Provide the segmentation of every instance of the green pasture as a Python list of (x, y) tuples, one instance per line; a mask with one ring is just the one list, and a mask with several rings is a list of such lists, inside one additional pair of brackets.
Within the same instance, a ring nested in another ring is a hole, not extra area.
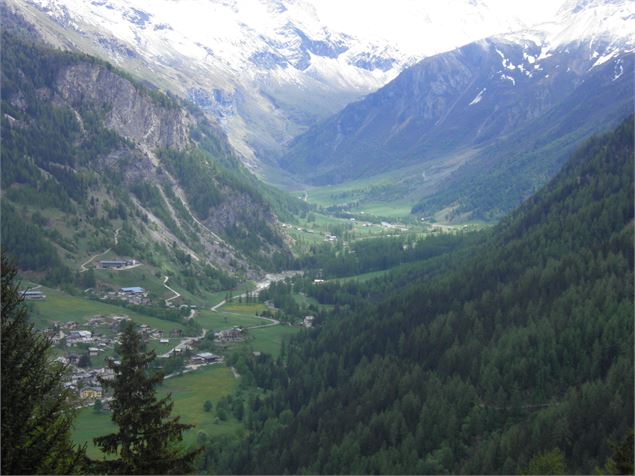
[(86, 444), (87, 455), (91, 458), (96, 459), (101, 459), (104, 455), (98, 448), (94, 446), (92, 439), (95, 437), (106, 435), (116, 430), (116, 426), (112, 423), (110, 414), (102, 413), (98, 413), (94, 411), (93, 407), (88, 407), (80, 410), (74, 422), (74, 429), (72, 433), (73, 441), (78, 444)]
[(32, 310), (30, 317), (37, 327), (41, 328), (49, 326), (52, 321), (68, 322), (69, 321), (84, 322), (96, 315), (127, 315), (135, 322), (139, 324), (146, 324), (156, 329), (167, 331), (176, 328), (184, 328), (181, 324), (140, 314), (124, 307), (93, 300), (78, 296), (73, 296), (54, 289), (43, 287), (39, 289), (46, 295), (46, 299), (42, 301), (32, 301), (28, 303)]
[(98, 281), (106, 283), (117, 289), (124, 287), (134, 287), (138, 286), (143, 288), (160, 297), (169, 297), (173, 295), (162, 285), (163, 277), (158, 278), (154, 275), (152, 270), (145, 264), (141, 264), (141, 266), (126, 270), (95, 269), (95, 276)]
[(254, 351), (270, 354), (275, 358), (280, 354), (281, 345), (283, 340), (291, 336), (300, 331), (299, 328), (290, 326), (283, 324), (248, 330), (248, 334), (252, 339), (247, 342), (247, 345)]
[[(205, 367), (194, 372), (166, 380), (158, 390), (158, 395), (162, 397), (171, 392), (174, 403), (172, 415), (179, 415), (183, 423), (196, 425), (184, 434), (184, 441), (185, 445), (195, 444), (197, 432), (203, 430), (210, 436), (231, 433), (241, 428), (242, 424), (230, 416), (226, 421), (216, 421), (216, 414), (214, 409), (208, 413), (203, 410), (203, 405), (206, 400), (212, 401), (214, 408), (219, 399), (234, 392), (237, 382), (230, 369), (217, 365)], [(96, 413), (92, 407), (81, 409), (75, 421), (75, 428), (73, 432), (73, 440), (77, 443), (87, 442), (87, 451), (89, 456), (95, 458), (102, 455), (99, 449), (92, 444), (92, 438), (106, 434), (115, 430), (110, 414)]]
[(197, 313), (195, 320), (201, 327), (210, 330), (218, 331), (236, 326), (241, 327), (248, 327), (262, 324), (264, 321), (251, 315), (205, 310)]
[(222, 306), (219, 310), (221, 311), (237, 313), (250, 314), (255, 314), (261, 312), (266, 309), (265, 305), (261, 303), (239, 303), (235, 300)]

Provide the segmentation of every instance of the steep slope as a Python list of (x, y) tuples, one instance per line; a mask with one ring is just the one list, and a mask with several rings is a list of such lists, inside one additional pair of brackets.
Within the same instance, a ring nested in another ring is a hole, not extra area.
[(513, 9), (494, 8), (489, 0), (453, 0), (436, 5), (400, 1), (389, 4), (346, 4), (308, 0), (207, 1), (203, 2), (158, 0), (153, 2), (116, 0), (85, 2), (70, 0), (31, 0), (24, 2), (12, 0), (13, 4), (54, 44), (95, 55), (198, 104), (220, 120), (234, 146), (253, 163), (254, 151), (260, 160), (268, 161), (281, 150), (281, 145), (316, 121), (336, 112), (348, 103), (386, 84), (406, 66), (425, 56), (448, 50), (483, 37), (520, 28), (523, 24)]
[[(424, 60), (405, 71), (387, 86), (356, 103), (295, 139), (281, 163), (284, 168), (315, 184), (331, 184), (415, 165), (409, 187), (412, 199), (428, 198), (416, 209), (426, 213), (451, 206), (459, 212), (474, 212), (481, 217), (500, 214), (511, 209), (554, 174), (574, 145), (594, 131), (613, 125), (632, 111), (633, 95), (633, 55), (635, 45), (630, 34), (633, 30), (633, 3), (588, 2), (576, 11), (573, 4), (564, 6), (556, 23), (544, 25), (540, 29), (490, 38)], [(569, 31), (580, 23), (586, 26), (582, 31)]]
[[(162, 267), (166, 259), (172, 268), (192, 267), (185, 273), (199, 278), (200, 287), (226, 272), (255, 276), (262, 268), (273, 269), (289, 256), (269, 199), (284, 200), (249, 174), (236, 158), (223, 133), (194, 109), (186, 110), (177, 100), (147, 89), (96, 58), (52, 50), (23, 40), (5, 30), (2, 40), (2, 207), (2, 243), (16, 256), (21, 269), (48, 273), (52, 282), (67, 280), (70, 271), (91, 256), (116, 244), (116, 252)], [(13, 18), (5, 15), (2, 23), (7, 24)]]
[[(633, 117), (613, 132), (585, 143), (550, 184), (502, 222), (464, 256), (450, 257), (448, 271), (434, 277), (426, 276), (426, 262), (420, 265), (418, 278), (409, 268), (407, 282), (395, 276), (364, 284), (333, 286), (329, 299), (341, 309), (320, 320), (318, 329), (299, 335), (285, 350), (285, 359), (279, 366), (263, 358), (251, 364), (259, 386), (271, 380), (269, 397), (251, 402), (253, 436), (228, 451), (226, 441), (208, 449), (209, 466), (219, 473), (404, 474), (516, 474), (526, 469), (531, 459), (549, 451), (567, 467), (541, 470), (588, 474), (606, 461), (611, 451), (609, 443), (622, 441), (633, 420)], [(324, 287), (316, 286), (314, 295), (324, 297)]]

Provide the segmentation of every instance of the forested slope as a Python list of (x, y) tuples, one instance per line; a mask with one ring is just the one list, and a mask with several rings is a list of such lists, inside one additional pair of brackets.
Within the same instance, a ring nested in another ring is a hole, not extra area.
[(278, 365), (263, 356), (249, 363), (258, 386), (269, 389), (269, 396), (252, 401), (247, 418), (252, 432), (247, 438), (215, 442), (208, 449), (203, 465), (219, 473), (496, 473), (508, 474), (524, 471), (539, 455), (550, 451), (556, 464), (562, 455), (567, 471), (589, 473), (604, 465), (613, 452), (611, 444), (622, 442), (633, 423), (633, 118), (629, 119), (611, 134), (592, 139), (576, 152), (557, 178), (496, 227), (487, 238), (459, 258), (463, 263), (431, 279), (392, 280), (402, 287), (384, 289), (391, 296), (376, 307), (346, 306), (322, 322), (318, 329), (301, 334), (290, 343)]
[[(171, 267), (192, 277), (210, 289), (222, 287), (223, 272), (252, 275), (262, 268), (277, 269), (291, 257), (277, 224), (277, 213), (285, 213), (299, 203), (257, 181), (240, 163), (223, 133), (194, 107), (145, 86), (106, 63), (86, 55), (63, 52), (49, 48), (26, 35), (20, 23), (17, 28), (6, 28), (2, 37), (2, 240), (8, 252), (14, 255), (21, 270), (31, 272), (50, 284), (68, 283), (81, 262), (112, 246), (115, 229), (120, 229), (116, 253), (159, 266), (169, 261)], [(9, 26), (19, 21), (3, 10), (3, 21)]]

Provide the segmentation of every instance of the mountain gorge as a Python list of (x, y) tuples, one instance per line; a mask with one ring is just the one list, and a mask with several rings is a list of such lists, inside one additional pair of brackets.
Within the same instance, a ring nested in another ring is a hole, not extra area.
[[(115, 234), (117, 253), (126, 256), (133, 256), (160, 267), (169, 263), (179, 268), (188, 264), (207, 277), (224, 277), (226, 272), (251, 277), (279, 265), (291, 255), (278, 228), (272, 204), (285, 202), (282, 195), (258, 182), (241, 164), (230, 147), (223, 132), (195, 109), (186, 109), (178, 100), (150, 90), (105, 63), (90, 57), (51, 50), (4, 31), (2, 48), (3, 208), (2, 237), (3, 245), (12, 248), (22, 269), (38, 272), (51, 269), (53, 263), (77, 266), (90, 255), (112, 246)], [(5, 12), (3, 24), (12, 18)]]
[(573, 1), (563, 6), (555, 21), (529, 30), (489, 38), (425, 59), (406, 70), (385, 87), (344, 109), (293, 140), (281, 163), (284, 168), (314, 184), (334, 184), (408, 167), (409, 176), (401, 193), (418, 203), (414, 211), (427, 215), (445, 209), (460, 217), (495, 218), (512, 209), (556, 172), (577, 143), (594, 132), (616, 123), (632, 111), (633, 96), (632, 85), (634, 44), (632, 38), (634, 12), (629, 2), (593, 3), (582, 9)]

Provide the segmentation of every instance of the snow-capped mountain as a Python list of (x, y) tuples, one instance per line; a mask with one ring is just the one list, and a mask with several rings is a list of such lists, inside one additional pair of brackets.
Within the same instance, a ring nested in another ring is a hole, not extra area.
[(522, 31), (490, 37), (451, 51), (427, 58), (407, 69), (386, 86), (355, 103), (294, 139), (280, 164), (308, 181), (324, 185), (407, 167), (412, 179), (406, 188), (417, 199), (427, 197), (419, 208), (425, 210), (455, 207), (487, 213), (510, 209), (550, 177), (577, 143), (595, 131), (609, 127), (633, 111), (633, 59), (635, 55), (635, 2), (590, 0), (564, 3), (552, 20)]
[(282, 145), (318, 120), (336, 112), (349, 103), (379, 88), (397, 76), (405, 67), (427, 56), (450, 50), (480, 38), (520, 29), (539, 19), (511, 7), (503, 8), (498, 0), (454, 0), (439, 2), (417, 2), (398, 0), (390, 2), (315, 0), (8, 0), (41, 31), (47, 40), (59, 46), (76, 49), (99, 56), (158, 86), (190, 99), (216, 116), (225, 129), (235, 147), (247, 157), (265, 159), (281, 150)]

